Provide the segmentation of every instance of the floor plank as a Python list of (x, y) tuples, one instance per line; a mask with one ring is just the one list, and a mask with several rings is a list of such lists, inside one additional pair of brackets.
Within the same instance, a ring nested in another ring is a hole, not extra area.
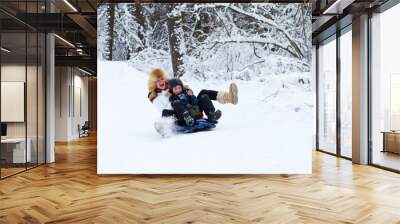
[(313, 175), (305, 175), (160, 175), (156, 176), (136, 175), (104, 175), (100, 176), (96, 174), (96, 137), (89, 137), (81, 140), (67, 143), (58, 143), (56, 147), (56, 163), (40, 167), (0, 181), (0, 223), (400, 223), (400, 175), (369, 166), (354, 165), (349, 161), (318, 152), (313, 152)]

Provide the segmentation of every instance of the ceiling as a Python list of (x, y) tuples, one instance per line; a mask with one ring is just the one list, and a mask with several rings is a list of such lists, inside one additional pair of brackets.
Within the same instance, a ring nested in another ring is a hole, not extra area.
[[(47, 6), (45, 0), (0, 0), (0, 17), (3, 45), (13, 50), (7, 54), (9, 60), (20, 58), (27, 54), (28, 58), (32, 58), (30, 52), (33, 56), (36, 46), (29, 44), (27, 46), (27, 52), (25, 52), (25, 37), (24, 33), (27, 27), (29, 32), (53, 32), (57, 35), (55, 39), (55, 43), (56, 65), (62, 65), (77, 66), (88, 71), (94, 75), (96, 72), (97, 61), (96, 40), (96, 34), (97, 16), (96, 14), (97, 0), (47, 0)], [(30, 38), (28, 33), (28, 42)]]
[(313, 8), (313, 26), (312, 28), (313, 44), (317, 44), (328, 38), (333, 35), (338, 31), (346, 27), (352, 23), (352, 19), (364, 13), (372, 12), (376, 12), (376, 10), (385, 4), (389, 2), (395, 0), (312, 0)]

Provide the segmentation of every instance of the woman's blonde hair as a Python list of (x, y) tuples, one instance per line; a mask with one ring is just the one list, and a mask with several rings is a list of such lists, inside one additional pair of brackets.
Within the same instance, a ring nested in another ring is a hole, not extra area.
[(154, 68), (150, 73), (148, 83), (148, 90), (149, 92), (148, 97), (151, 102), (157, 97), (157, 86), (156, 84), (158, 80), (162, 79), (168, 82), (169, 78), (163, 69), (159, 68)]

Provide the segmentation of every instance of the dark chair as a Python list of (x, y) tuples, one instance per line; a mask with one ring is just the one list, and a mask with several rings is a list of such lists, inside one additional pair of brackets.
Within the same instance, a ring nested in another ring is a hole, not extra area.
[(90, 125), (89, 121), (85, 121), (85, 122), (80, 128), (80, 125), (78, 125), (79, 133), (79, 138), (84, 137), (90, 136), (89, 135)]

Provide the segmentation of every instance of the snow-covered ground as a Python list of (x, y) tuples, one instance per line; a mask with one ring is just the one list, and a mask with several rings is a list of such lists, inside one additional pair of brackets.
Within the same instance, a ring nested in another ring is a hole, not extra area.
[[(105, 174), (256, 174), (279, 173), (311, 173), (312, 158), (311, 154), (313, 117), (312, 92), (297, 84), (300, 78), (310, 74), (291, 74), (263, 77), (248, 81), (235, 81), (239, 87), (239, 105), (215, 103), (215, 107), (224, 113), (217, 127), (211, 131), (188, 134), (175, 135), (168, 138), (163, 138), (154, 130), (154, 122), (160, 118), (160, 114), (147, 98), (147, 74), (139, 71), (124, 62), (110, 62), (98, 61), (98, 173)], [(202, 82), (182, 79), (193, 89), (196, 95), (201, 89), (228, 90), (229, 82), (219, 81), (212, 81)]]

